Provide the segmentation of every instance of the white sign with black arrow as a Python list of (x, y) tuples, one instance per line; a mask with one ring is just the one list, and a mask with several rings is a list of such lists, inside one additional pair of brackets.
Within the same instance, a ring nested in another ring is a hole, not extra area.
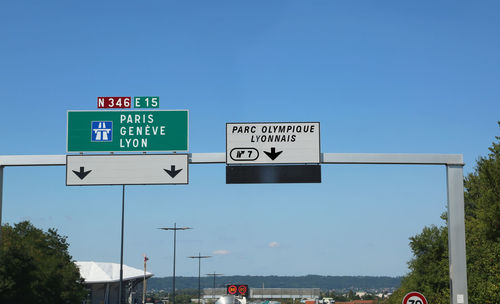
[(319, 122), (287, 122), (283, 123), (275, 122), (269, 122), (265, 123), (226, 123), (226, 164), (269, 164), (320, 163), (320, 126)]
[(118, 155), (114, 155), (67, 155), (66, 170), (66, 185), (70, 186), (111, 185), (144, 185), (167, 184), (188, 184), (188, 154), (148, 154), (140, 155), (124, 154)]

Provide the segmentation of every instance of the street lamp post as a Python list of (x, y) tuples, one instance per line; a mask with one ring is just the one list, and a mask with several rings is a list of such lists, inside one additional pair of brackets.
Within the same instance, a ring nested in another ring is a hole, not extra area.
[(190, 256), (187, 258), (198, 259), (199, 263), (199, 268), (198, 285), (198, 304), (201, 304), (200, 300), (201, 298), (201, 259), (206, 258), (211, 258), (211, 256), (201, 256), (201, 254), (200, 252), (198, 256)]
[(214, 270), (214, 273), (205, 274), (208, 276), (213, 276), (213, 287), (212, 298), (215, 299), (215, 285), (216, 287), (215, 280), (216, 276), (220, 276), (224, 274), (216, 273)]
[(179, 230), (184, 230), (193, 229), (190, 227), (178, 227), (177, 228), (176, 223), (174, 223), (174, 227), (167, 227), (159, 228), (157, 229), (166, 230), (173, 230), (174, 232), (174, 246), (173, 265), (173, 295), (172, 300), (173, 304), (175, 304), (175, 286), (176, 264), (176, 231)]

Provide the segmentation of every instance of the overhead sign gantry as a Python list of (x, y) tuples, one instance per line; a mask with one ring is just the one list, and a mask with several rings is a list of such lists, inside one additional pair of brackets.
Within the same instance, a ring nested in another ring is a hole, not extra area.
[[(468, 304), (465, 239), (463, 169), (464, 163), (462, 154), (387, 154), (365, 153), (322, 153), (321, 164), (368, 164), (431, 165), (446, 166), (446, 176), (448, 211), (448, 243), (450, 267), (449, 266), (451, 304)], [(2, 203), (3, 170), (4, 166), (66, 166), (66, 155), (0, 155), (0, 211)], [(189, 164), (225, 164), (225, 153), (189, 153)]]
[[(171, 156), (176, 154), (157, 155), (158, 160), (146, 155), (49, 155), (0, 156), (0, 224), (2, 203), (3, 171), (4, 166), (39, 166), (66, 165), (67, 185), (84, 185), (123, 184), (122, 201), (122, 227), (121, 266), (123, 262), (124, 204), (125, 184), (138, 184), (165, 183), (188, 183), (188, 162), (200, 164), (215, 163), (226, 163), (226, 183), (321, 182), (320, 164), (386, 164), (445, 165), (447, 174), (448, 214), (448, 226), (451, 304), (468, 304), (467, 288), (464, 210), (463, 155), (429, 154), (383, 154), (321, 153), (319, 146), (319, 123), (232, 123), (226, 125), (227, 146), (226, 153), (193, 153), (180, 155), (175, 160)], [(156, 110), (118, 111), (68, 111), (67, 152), (136, 152), (159, 151), (188, 151), (188, 114), (187, 110), (166, 111)], [(162, 172), (161, 176), (145, 177), (148, 171)], [(296, 168), (304, 168), (307, 172), (302, 173)]]

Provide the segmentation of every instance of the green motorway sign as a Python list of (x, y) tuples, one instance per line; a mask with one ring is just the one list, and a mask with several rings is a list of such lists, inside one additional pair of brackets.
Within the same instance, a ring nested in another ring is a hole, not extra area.
[(67, 152), (126, 152), (137, 151), (141, 152), (154, 151), (188, 151), (188, 110), (148, 110), (132, 111), (100, 110), (98, 111), (67, 111)]

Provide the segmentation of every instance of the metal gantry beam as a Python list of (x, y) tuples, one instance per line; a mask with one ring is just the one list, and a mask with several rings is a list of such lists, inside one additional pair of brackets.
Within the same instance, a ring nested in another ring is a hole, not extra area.
[[(402, 164), (406, 165), (410, 164), (419, 165), (463, 165), (463, 158), (462, 154), (394, 154), (356, 153), (321, 153), (321, 164)], [(66, 165), (66, 155), (8, 155), (0, 156), (0, 166), (61, 166)], [(226, 153), (189, 153), (189, 163), (194, 164), (213, 164), (226, 162)]]
[[(448, 227), (449, 253), (451, 304), (468, 304), (466, 261), (465, 233), (464, 198), (463, 175), (463, 154), (385, 154), (363, 153), (321, 153), (321, 164), (384, 164), (407, 165), (446, 165), (447, 176), (448, 220)], [(66, 166), (66, 155), (7, 155), (0, 157), (0, 225), (1, 221), (3, 173), (4, 166)], [(222, 164), (226, 162), (226, 153), (189, 153), (189, 164)]]
[(66, 155), (0, 155), (0, 166), (57, 166), (66, 165)]
[(414, 165), (463, 165), (463, 156), (460, 154), (385, 154), (363, 153), (323, 153), (321, 163), (328, 164), (391, 164)]

